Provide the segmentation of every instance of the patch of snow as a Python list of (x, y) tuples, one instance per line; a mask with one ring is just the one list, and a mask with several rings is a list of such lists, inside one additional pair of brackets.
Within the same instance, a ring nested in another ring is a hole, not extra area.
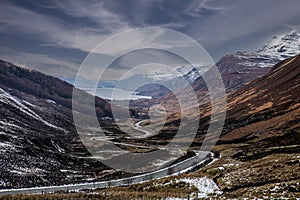
[(52, 100), (49, 99), (45, 100), (49, 103), (56, 104), (56, 102)]
[(14, 173), (22, 175), (29, 174), (37, 174), (44, 173), (45, 171), (45, 170), (38, 168), (27, 168), (20, 167), (16, 168), (12, 170), (9, 171), (12, 173)]
[(15, 145), (11, 144), (13, 143), (5, 142), (0, 142), (0, 152), (13, 151), (15, 151), (16, 150)]
[(239, 166), (239, 164), (234, 163), (230, 163), (228, 164), (223, 164), (223, 167), (230, 167)]
[(9, 126), (14, 127), (20, 129), (22, 129), (22, 127), (16, 125), (8, 122), (0, 121), (0, 125), (2, 125), (2, 127)]
[(191, 185), (193, 185), (199, 190), (198, 195), (199, 198), (204, 198), (209, 196), (210, 195), (214, 194), (219, 195), (223, 194), (223, 193), (219, 188), (215, 182), (213, 180), (206, 177), (201, 177), (199, 178), (184, 178), (177, 180), (179, 181), (187, 183)]
[(222, 167), (218, 167), (217, 166), (218, 170), (222, 171), (226, 168)]
[(52, 140), (51, 141), (52, 145), (61, 153), (64, 153), (65, 151), (66, 150), (62, 148)]
[(300, 158), (300, 156), (294, 156), (291, 158)]
[(105, 117), (100, 118), (103, 120), (114, 120), (110, 117), (107, 116)]
[(6, 143), (0, 142), (0, 148), (12, 147), (13, 145), (9, 143), (5, 142)]
[(22, 102), (31, 107), (36, 107), (36, 105), (34, 105), (29, 102), (25, 100), (22, 100)]
[(281, 188), (278, 186), (274, 186), (274, 188), (270, 189), (271, 192), (275, 192), (276, 191)]
[(6, 183), (4, 181), (0, 180), (0, 186), (6, 186)]
[(66, 130), (62, 128), (56, 126), (46, 121), (40, 116), (32, 110), (23, 104), (22, 105), (21, 100), (19, 100), (8, 93), (7, 92), (0, 88), (0, 102), (2, 102), (6, 104), (8, 104), (18, 109), (22, 112), (37, 120), (41, 121), (41, 122), (50, 127), (61, 130), (66, 132)]
[(3, 132), (0, 132), (0, 135), (3, 135), (10, 136), (10, 137), (15, 139), (19, 137), (18, 136), (11, 134)]

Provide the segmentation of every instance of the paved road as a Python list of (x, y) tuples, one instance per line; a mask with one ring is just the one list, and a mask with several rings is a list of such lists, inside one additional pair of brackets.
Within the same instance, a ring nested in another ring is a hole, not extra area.
[(146, 138), (152, 136), (152, 133), (146, 130), (142, 129), (142, 125), (141, 127), (140, 124), (148, 120), (143, 120), (141, 121), (140, 121), (134, 124), (134, 128), (133, 126), (134, 129), (144, 133), (144, 135), (139, 136), (135, 136), (135, 138)]
[(68, 185), (51, 186), (30, 188), (14, 189), (0, 190), (0, 196), (7, 195), (23, 194), (46, 193), (59, 191), (76, 190), (90, 189), (103, 188), (118, 186), (125, 186), (146, 181), (165, 177), (174, 174), (183, 173), (188, 171), (202, 163), (212, 160), (213, 153), (209, 152), (199, 152), (195, 154), (197, 155), (175, 164), (169, 167), (164, 168), (153, 172), (127, 178), (120, 179), (108, 181), (97, 182), (91, 183), (87, 183)]

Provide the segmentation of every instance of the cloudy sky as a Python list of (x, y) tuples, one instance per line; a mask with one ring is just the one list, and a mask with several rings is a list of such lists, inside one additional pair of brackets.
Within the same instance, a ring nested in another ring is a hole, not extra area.
[[(261, 47), (264, 42), (273, 36), (287, 32), (293, 29), (299, 30), (300, 24), (300, 2), (296, 0), (191, 0), (184, 1), (180, 0), (112, 0), (102, 1), (94, 0), (88, 1), (66, 0), (27, 0), (21, 1), (17, 0), (11, 1), (1, 0), (0, 5), (0, 58), (22, 66), (31, 68), (57, 76), (71, 77), (75, 75), (80, 65), (87, 55), (100, 43), (114, 34), (134, 28), (141, 28), (150, 26), (173, 29), (189, 36), (200, 43), (215, 60), (226, 54), (241, 50), (253, 50)], [(102, 56), (110, 57), (121, 46), (113, 45), (102, 52)], [(134, 37), (141, 37), (137, 35), (127, 40), (128, 43), (133, 42)], [(146, 34), (142, 36), (147, 38), (154, 37)]]

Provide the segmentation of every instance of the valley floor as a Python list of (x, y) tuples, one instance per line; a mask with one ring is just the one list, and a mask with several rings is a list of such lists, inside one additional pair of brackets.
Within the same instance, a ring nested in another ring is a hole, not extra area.
[[(132, 185), (125, 187), (118, 187), (96, 190), (74, 191), (69, 193), (43, 194), (32, 195), (28, 196), (24, 195), (12, 197), (3, 197), (6, 199), (63, 199), (154, 199), (165, 199), (174, 200), (203, 198), (224, 199), (284, 199), (296, 199), (300, 197), (300, 162), (300, 153), (274, 153), (260, 158), (248, 160), (241, 157), (234, 157), (231, 155), (240, 155), (240, 145), (230, 144), (232, 145), (219, 145), (215, 147), (214, 151), (221, 152), (221, 157), (210, 164), (194, 172), (187, 174), (183, 174)], [(249, 156), (254, 152), (248, 152)], [(282, 148), (291, 148), (287, 146)]]

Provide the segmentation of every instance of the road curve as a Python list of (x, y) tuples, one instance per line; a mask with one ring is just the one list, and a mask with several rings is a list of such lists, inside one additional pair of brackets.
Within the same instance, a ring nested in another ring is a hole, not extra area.
[(146, 130), (142, 129), (142, 125), (141, 127), (140, 124), (148, 120), (142, 120), (134, 124), (133, 130), (134, 129), (144, 133), (144, 135), (140, 136), (135, 136), (135, 138), (146, 138), (152, 136), (152, 133)]
[(97, 189), (120, 186), (126, 186), (151, 180), (166, 177), (175, 174), (187, 172), (195, 167), (200, 165), (211, 161), (214, 155), (213, 153), (209, 152), (197, 152), (196, 155), (181, 162), (175, 164), (171, 166), (155, 171), (136, 176), (126, 178), (107, 181), (88, 183), (75, 184), (54, 186), (38, 187), (31, 188), (9, 189), (0, 190), (0, 196), (8, 195), (25, 194), (45, 193), (61, 191), (74, 190)]

